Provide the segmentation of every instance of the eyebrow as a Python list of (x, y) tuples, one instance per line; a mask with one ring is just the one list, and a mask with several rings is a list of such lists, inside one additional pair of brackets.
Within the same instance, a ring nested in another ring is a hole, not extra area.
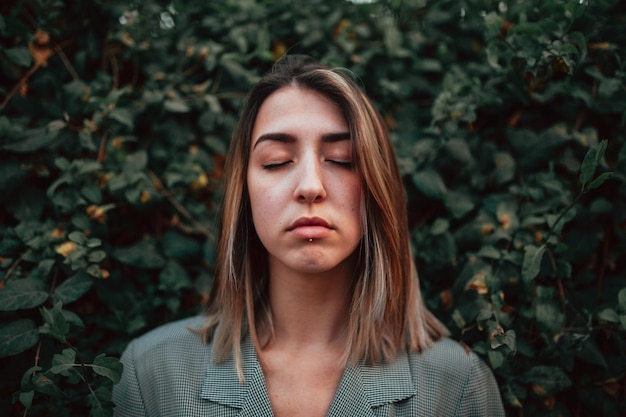
[[(290, 134), (278, 133), (269, 133), (259, 136), (253, 147), (253, 151), (259, 143), (266, 141), (273, 141), (283, 143), (291, 143), (295, 142), (296, 138)], [(324, 134), (322, 137), (322, 141), (325, 143), (332, 143), (346, 140), (350, 140), (350, 132), (340, 132), (338, 133), (334, 133)]]

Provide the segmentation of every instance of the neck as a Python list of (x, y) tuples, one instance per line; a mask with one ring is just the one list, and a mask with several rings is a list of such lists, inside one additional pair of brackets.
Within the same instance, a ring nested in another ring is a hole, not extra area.
[(351, 276), (352, 268), (339, 267), (334, 270), (321, 273), (300, 273), (270, 263), (269, 298), (274, 330), (272, 337), (268, 334), (262, 335), (262, 345), (291, 349), (312, 349), (334, 347), (345, 347), (349, 313)]

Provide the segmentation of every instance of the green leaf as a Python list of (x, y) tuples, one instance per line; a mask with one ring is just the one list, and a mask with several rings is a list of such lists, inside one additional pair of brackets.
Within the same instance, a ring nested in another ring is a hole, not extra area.
[(29, 319), (20, 319), (0, 326), (0, 358), (16, 355), (27, 350), (36, 344), (39, 339), (39, 333), (33, 321)]
[(552, 302), (547, 301), (538, 303), (535, 308), (535, 316), (538, 328), (542, 330), (555, 333), (561, 330), (565, 322), (565, 316), (559, 307)]
[(19, 395), (19, 400), (22, 404), (27, 410), (31, 407), (34, 396), (34, 391), (30, 390), (32, 391), (24, 392), (20, 392)]
[(600, 320), (613, 323), (618, 323), (619, 321), (619, 317), (617, 313), (614, 309), (609, 308), (605, 308), (598, 313), (597, 316)]
[(123, 369), (123, 366), (119, 359), (112, 357), (108, 357), (103, 354), (99, 354), (94, 360), (93, 364), (89, 365), (94, 371), (94, 372), (111, 380), (115, 385), (120, 381)]
[(159, 274), (159, 289), (167, 291), (177, 291), (184, 288), (189, 288), (192, 286), (190, 278), (185, 269), (177, 262), (173, 260), (170, 260)]
[(44, 303), (48, 298), (48, 293), (43, 290), (44, 286), (43, 282), (39, 280), (30, 278), (23, 279), (14, 279), (9, 281), (4, 288), (0, 289), (0, 311), (14, 311), (22, 309), (27, 309), (36, 307)]
[(161, 246), (165, 255), (170, 258), (173, 258), (181, 262), (195, 259), (202, 254), (202, 244), (198, 240), (174, 230), (169, 230), (163, 234), (161, 241)]
[(69, 325), (62, 311), (62, 303), (58, 302), (50, 310), (43, 307), (40, 310), (44, 323), (45, 324), (40, 327), (38, 332), (48, 334), (52, 337), (63, 343), (66, 343), (66, 336), (69, 332)]
[(56, 288), (52, 296), (52, 300), (54, 304), (60, 302), (66, 305), (77, 300), (85, 294), (93, 286), (93, 278), (89, 275), (81, 271), (75, 275), (67, 279)]
[(166, 261), (157, 250), (155, 241), (152, 239), (144, 239), (131, 246), (116, 248), (113, 252), (113, 257), (122, 263), (142, 269), (147, 269), (160, 268), (164, 266)]
[(505, 184), (509, 182), (514, 179), (516, 171), (516, 165), (515, 161), (511, 155), (507, 152), (496, 152), (494, 159), (495, 168), (492, 174), (494, 180), (497, 185)]
[(473, 158), (470, 149), (465, 140), (459, 139), (452, 139), (446, 143), (446, 148), (451, 157), (461, 163), (467, 165), (473, 162)]
[(428, 169), (414, 173), (412, 177), (413, 183), (420, 191), (430, 198), (439, 200), (443, 198), (447, 191), (445, 184), (439, 173), (431, 169)]
[(487, 353), (488, 358), (490, 364), (493, 369), (496, 369), (502, 366), (505, 360), (505, 355), (501, 352), (497, 350), (489, 350)]
[(116, 121), (132, 130), (134, 126), (133, 114), (127, 109), (118, 107), (112, 110), (109, 114), (109, 118)]
[(463, 217), (470, 212), (475, 208), (475, 204), (467, 193), (459, 191), (449, 191), (445, 196), (445, 203), (446, 207), (450, 212), (455, 219), (459, 219)]
[(522, 279), (527, 283), (531, 282), (538, 274), (540, 272), (542, 259), (544, 254), (547, 249), (545, 245), (538, 247), (534, 245), (526, 245), (524, 248), (524, 257), (522, 267)]
[(80, 192), (81, 194), (89, 203), (98, 205), (102, 203), (102, 193), (100, 188), (95, 184), (88, 184), (81, 187)]
[(5, 159), (0, 166), (0, 191), (3, 193), (2, 200), (21, 184), (29, 172), (17, 161), (7, 160)]
[(112, 395), (110, 389), (105, 386), (100, 386), (91, 393), (87, 398), (86, 402), (91, 408), (90, 417), (109, 417), (113, 416), (114, 403), (110, 400)]
[(48, 146), (56, 139), (62, 129), (66, 128), (66, 122), (62, 120), (55, 120), (42, 127), (35, 128), (24, 131), (22, 135), (9, 142), (0, 143), (0, 149), (2, 149), (18, 153), (31, 153)]
[(39, 373), (35, 375), (32, 379), (32, 386), (36, 392), (42, 393), (48, 396), (58, 398), (63, 396), (63, 392), (52, 378), (47, 377), (48, 373)]
[(6, 56), (12, 63), (22, 67), (27, 67), (31, 66), (32, 62), (32, 58), (30, 53), (27, 47), (16, 47), (12, 48), (7, 48), (3, 51)]
[(572, 385), (571, 381), (565, 373), (559, 367), (540, 365), (532, 368), (528, 371), (524, 373), (522, 379), (528, 383), (533, 384), (533, 391), (541, 397), (550, 395), (564, 390)]
[(435, 236), (444, 234), (445, 233), (449, 230), (449, 225), (450, 225), (448, 220), (443, 218), (436, 218), (431, 227), (430, 233)]
[(80, 245), (84, 245), (87, 239), (84, 233), (79, 231), (73, 231), (68, 235), (68, 239)]
[(172, 113), (186, 113), (192, 110), (187, 103), (183, 99), (176, 97), (178, 98), (164, 100), (163, 106), (164, 104), (164, 109)]
[(52, 366), (48, 371), (54, 374), (60, 374), (76, 366), (76, 352), (71, 348), (65, 348), (61, 354), (54, 354), (52, 361)]
[(103, 261), (106, 257), (106, 252), (102, 250), (95, 250), (97, 251), (90, 252), (88, 257), (88, 261), (94, 263), (98, 263)]
[(494, 259), (496, 260), (500, 259), (502, 255), (500, 250), (499, 250), (493, 246), (489, 245), (481, 247), (481, 249), (475, 254), (478, 256), (490, 259)]
[(588, 185), (587, 189), (590, 190), (597, 188), (603, 184), (606, 180), (610, 178), (613, 174), (612, 172), (605, 172), (600, 175), (596, 178)]
[(583, 162), (581, 166), (581, 170), (579, 180), (580, 184), (585, 188), (586, 184), (590, 181), (597, 167), (597, 160), (596, 158), (597, 154), (597, 150), (594, 148), (590, 148), (587, 152), (584, 158)]
[(626, 313), (626, 288), (622, 288), (619, 292), (618, 294), (618, 298), (619, 308), (621, 312)]

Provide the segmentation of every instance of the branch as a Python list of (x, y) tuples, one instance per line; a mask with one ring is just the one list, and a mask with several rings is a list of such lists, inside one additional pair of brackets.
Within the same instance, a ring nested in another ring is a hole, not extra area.
[(168, 200), (180, 214), (193, 224), (197, 229), (199, 231), (207, 237), (216, 242), (216, 239), (212, 232), (203, 225), (190, 214), (172, 195), (163, 185), (159, 178), (150, 170), (147, 171), (157, 190), (159, 190), (160, 194)]

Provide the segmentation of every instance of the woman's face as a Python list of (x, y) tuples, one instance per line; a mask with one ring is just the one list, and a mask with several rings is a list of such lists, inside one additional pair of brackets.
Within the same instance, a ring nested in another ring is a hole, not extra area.
[(338, 107), (322, 95), (313, 91), (289, 86), (276, 91), (265, 100), (258, 113), (252, 134), (247, 177), (247, 181), (253, 221), (258, 236), (269, 254), (270, 270), (284, 269), (304, 273), (320, 273), (344, 267), (348, 273), (353, 266), (349, 259), (357, 247), (362, 235), (361, 207), (362, 193), (361, 179), (352, 163), (352, 142), (347, 121)]

